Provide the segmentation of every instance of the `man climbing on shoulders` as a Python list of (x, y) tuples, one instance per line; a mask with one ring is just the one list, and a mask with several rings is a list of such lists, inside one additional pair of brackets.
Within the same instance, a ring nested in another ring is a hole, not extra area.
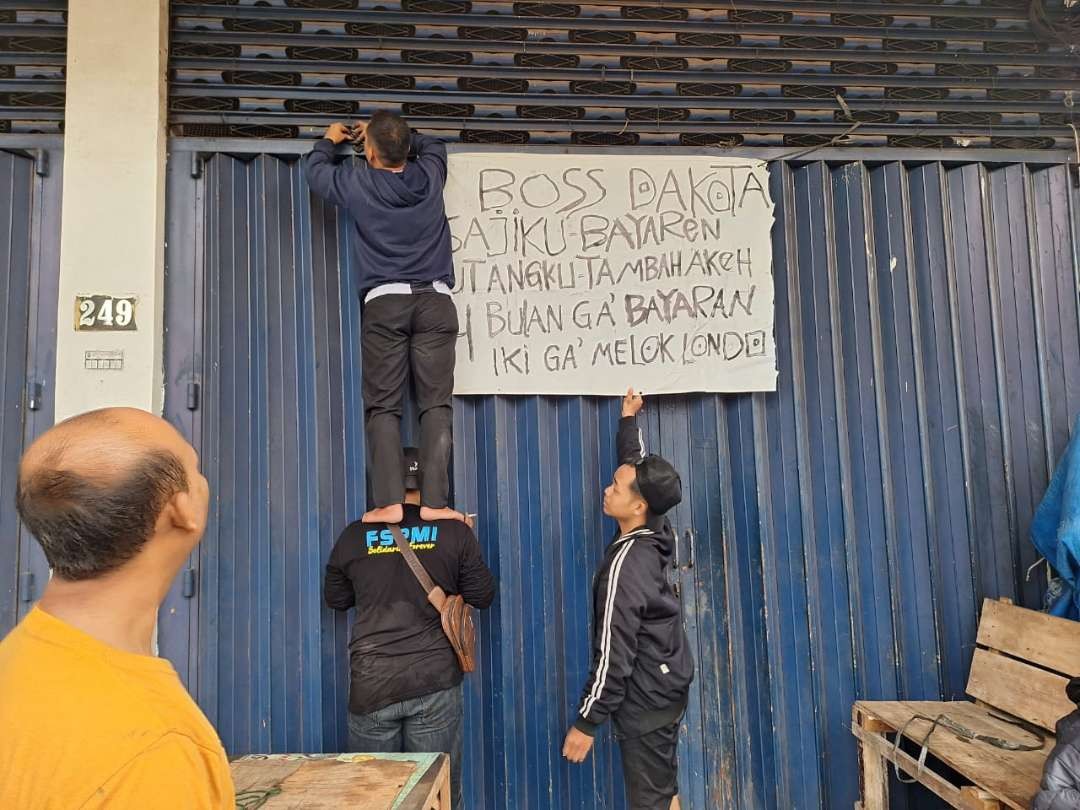
[[(454, 519), (469, 522), (469, 517), (449, 507), (449, 465), (452, 441), (452, 400), (458, 319), (450, 294), (454, 279), (449, 225), (442, 200), (447, 174), (446, 146), (436, 139), (413, 131), (401, 116), (383, 110), (351, 129), (340, 123), (332, 124), (303, 161), (305, 175), (312, 192), (341, 209), (348, 221), (352, 263), (362, 304), (362, 382), (374, 508), (362, 517), (367, 522), (401, 523), (404, 514), (403, 463), (400, 430), (403, 398), (410, 370), (415, 388), (420, 425), (420, 458), (425, 474), (420, 486), (422, 520)], [(335, 146), (351, 139), (363, 143), (365, 162), (335, 162)]]
[(563, 756), (575, 764), (585, 761), (598, 728), (610, 717), (614, 723), (631, 810), (678, 810), (677, 742), (681, 718), (686, 708), (694, 664), (683, 625), (679, 600), (667, 579), (674, 550), (675, 536), (664, 514), (682, 500), (681, 481), (673, 466), (660, 456), (647, 454), (635, 419), (644, 402), (631, 387), (625, 396), (616, 440), (619, 466), (604, 494), (603, 512), (617, 521), (620, 530), (607, 548), (593, 585), (593, 652), (591, 670), (576, 716), (563, 744)]

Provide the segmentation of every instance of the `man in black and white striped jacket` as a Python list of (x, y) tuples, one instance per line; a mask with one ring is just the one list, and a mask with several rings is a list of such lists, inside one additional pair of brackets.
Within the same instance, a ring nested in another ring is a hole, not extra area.
[(677, 751), (678, 729), (686, 706), (694, 665), (683, 626), (679, 601), (667, 578), (674, 552), (675, 536), (664, 513), (681, 501), (681, 479), (670, 463), (656, 455), (647, 455), (635, 418), (644, 401), (631, 388), (625, 397), (617, 436), (618, 468), (604, 494), (603, 511), (619, 523), (619, 533), (608, 548), (593, 582), (594, 626), (592, 668), (574, 722), (565, 739), (562, 755), (576, 764), (585, 760), (598, 727), (611, 717), (619, 744), (631, 810), (678, 810)]

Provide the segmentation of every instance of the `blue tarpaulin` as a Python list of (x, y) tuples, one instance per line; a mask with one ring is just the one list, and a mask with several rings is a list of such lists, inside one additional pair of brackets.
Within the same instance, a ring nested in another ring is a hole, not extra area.
[(1080, 511), (1080, 416), (1073, 427), (1072, 438), (1056, 471), (1045, 495), (1034, 516), (1030, 536), (1038, 550), (1048, 561), (1065, 585), (1064, 593), (1050, 607), (1051, 614), (1076, 620), (1080, 619)]

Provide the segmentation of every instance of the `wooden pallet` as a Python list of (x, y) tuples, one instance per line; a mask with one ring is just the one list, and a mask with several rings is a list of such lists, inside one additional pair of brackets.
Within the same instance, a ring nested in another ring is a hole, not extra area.
[[(1028, 809), (1037, 793), (1045, 761), (1055, 743), (1053, 732), (1056, 721), (1076, 708), (1064, 694), (1068, 679), (1080, 673), (1080, 624), (1015, 606), (1007, 601), (985, 600), (966, 692), (975, 701), (859, 701), (854, 704), (852, 731), (859, 741), (862, 794), (859, 810), (888, 810), (889, 768), (896, 767), (952, 806), (980, 810), (1003, 808)], [(967, 741), (942, 726), (934, 730), (925, 746), (931, 759), (943, 763), (963, 777), (964, 783), (958, 785), (927, 767), (920, 768), (917, 758), (894, 747), (895, 735), (902, 731), (905, 738), (920, 745), (932, 724), (915, 716), (935, 717), (943, 715), (971, 731), (1017, 742), (1032, 743), (1037, 738), (1031, 733), (998, 717), (1008, 717), (1042, 730), (1046, 745), (1039, 751), (1008, 751), (977, 740)]]

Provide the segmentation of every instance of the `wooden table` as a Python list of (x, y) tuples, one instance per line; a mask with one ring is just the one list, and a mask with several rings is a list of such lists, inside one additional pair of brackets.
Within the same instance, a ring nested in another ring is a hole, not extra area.
[(237, 795), (237, 808), (258, 808), (262, 810), (333, 810), (352, 808), (359, 810), (451, 810), (449, 757), (445, 754), (254, 754), (235, 759), (230, 765)]

